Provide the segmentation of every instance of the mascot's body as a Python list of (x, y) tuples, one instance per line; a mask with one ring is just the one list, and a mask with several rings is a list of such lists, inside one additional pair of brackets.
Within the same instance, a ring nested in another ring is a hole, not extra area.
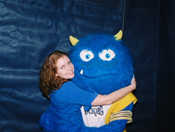
[[(76, 46), (70, 51), (70, 57), (75, 67), (75, 78), (71, 81), (82, 89), (86, 90), (90, 92), (96, 92), (100, 94), (108, 94), (116, 90), (129, 85), (133, 76), (133, 66), (131, 57), (129, 52), (127, 48), (123, 45), (121, 40), (117, 40), (117, 36), (107, 35), (100, 35), (90, 35), (84, 38), (78, 39), (71, 37), (69, 41)], [(49, 116), (53, 116), (52, 120), (57, 120), (55, 124), (58, 126), (54, 128), (53, 132), (63, 131), (82, 132), (107, 132), (123, 132), (126, 126), (126, 123), (132, 121), (132, 109), (133, 105), (136, 101), (135, 96), (131, 93), (111, 105), (101, 106), (91, 107), (93, 108), (81, 107), (80, 105), (66, 104), (58, 108), (63, 110), (57, 114), (53, 115), (46, 115)], [(47, 110), (50, 111), (54, 111), (54, 107)]]

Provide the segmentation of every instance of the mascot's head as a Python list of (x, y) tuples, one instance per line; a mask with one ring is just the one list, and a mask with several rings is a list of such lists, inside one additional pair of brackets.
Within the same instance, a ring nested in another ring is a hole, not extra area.
[(71, 60), (75, 67), (75, 77), (73, 80), (77, 85), (83, 89), (90, 90), (94, 90), (99, 93), (102, 94), (107, 94), (115, 90), (123, 87), (129, 85), (133, 76), (133, 68), (132, 61), (128, 48), (123, 45), (121, 39), (122, 35), (122, 31), (119, 32), (119, 33), (113, 36), (114, 35), (102, 34), (94, 34), (78, 39), (72, 36), (69, 37), (71, 43), (74, 47), (72, 49), (69, 54)]

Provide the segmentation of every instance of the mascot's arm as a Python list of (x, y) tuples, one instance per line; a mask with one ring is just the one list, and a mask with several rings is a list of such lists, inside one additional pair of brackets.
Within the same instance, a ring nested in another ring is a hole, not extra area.
[[(124, 119), (118, 119), (120, 120), (115, 120), (106, 125), (103, 126), (98, 128), (92, 127), (87, 127), (83, 126), (81, 129), (81, 132), (123, 132), (126, 126), (128, 120)], [(132, 111), (133, 105), (133, 103), (132, 103), (123, 110)]]

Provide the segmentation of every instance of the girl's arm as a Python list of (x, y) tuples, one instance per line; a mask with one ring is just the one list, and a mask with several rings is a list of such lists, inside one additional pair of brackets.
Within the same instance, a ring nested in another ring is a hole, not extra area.
[(111, 104), (116, 101), (127, 95), (129, 93), (136, 89), (136, 82), (134, 76), (131, 81), (131, 85), (128, 86), (115, 91), (107, 95), (98, 95), (91, 103), (91, 105), (104, 105)]
[(56, 105), (64, 102), (65, 103), (77, 104), (90, 106), (93, 105), (103, 105), (110, 104), (118, 100), (126, 95), (130, 92), (134, 90), (136, 87), (135, 79), (134, 78), (129, 86), (115, 91), (107, 95), (99, 95), (98, 93), (94, 93), (92, 92), (86, 91), (80, 88), (70, 81), (63, 84), (63, 86), (58, 90), (57, 90), (50, 95), (50, 101)]

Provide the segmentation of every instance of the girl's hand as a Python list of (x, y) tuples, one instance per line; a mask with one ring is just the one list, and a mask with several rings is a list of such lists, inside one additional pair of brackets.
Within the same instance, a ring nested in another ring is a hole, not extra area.
[(132, 91), (136, 89), (136, 81), (134, 75), (133, 78), (132, 78), (130, 87)]

